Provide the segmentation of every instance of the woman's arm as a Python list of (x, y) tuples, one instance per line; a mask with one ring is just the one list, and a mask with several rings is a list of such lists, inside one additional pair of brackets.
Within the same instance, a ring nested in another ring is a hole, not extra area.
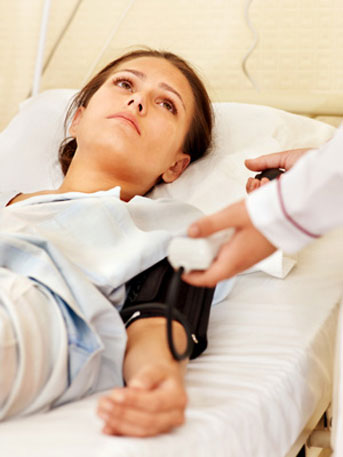
[[(138, 319), (127, 328), (128, 340), (123, 369), (126, 387), (114, 389), (110, 394), (100, 399), (98, 407), (98, 414), (104, 421), (104, 433), (115, 435), (121, 435), (141, 437), (152, 436), (169, 431), (184, 422), (184, 414), (187, 402), (187, 398), (184, 385), (184, 376), (186, 369), (186, 362), (178, 362), (173, 359), (167, 344), (165, 318), (159, 317)], [(186, 344), (186, 335), (184, 329), (178, 322), (173, 322), (173, 328), (174, 342), (178, 351), (184, 352)]]

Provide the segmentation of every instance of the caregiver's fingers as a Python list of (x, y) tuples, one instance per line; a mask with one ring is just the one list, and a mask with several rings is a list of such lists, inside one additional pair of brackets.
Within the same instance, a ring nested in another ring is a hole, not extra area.
[(233, 204), (209, 216), (200, 219), (191, 224), (188, 229), (188, 235), (191, 237), (206, 237), (218, 231), (233, 227), (239, 227), (250, 220), (245, 205), (244, 200), (241, 201)]
[(252, 177), (248, 178), (246, 185), (246, 189), (247, 193), (250, 193), (264, 185), (270, 182), (271, 181), (267, 178), (265, 178), (265, 177), (260, 180), (255, 178), (250, 178)]
[(204, 271), (193, 271), (189, 273), (184, 273), (182, 276), (182, 280), (194, 286), (201, 287), (214, 287), (217, 283), (234, 275), (235, 270), (235, 266), (231, 263), (231, 264), (226, 261), (226, 255), (225, 253), (228, 248), (227, 245), (221, 246), (221, 248), (217, 257), (208, 269)]
[(282, 151), (284, 152), (279, 152), (260, 156), (256, 158), (252, 159), (246, 159), (244, 162), (247, 168), (253, 171), (261, 171), (270, 168), (284, 168), (285, 160), (288, 155), (289, 151)]
[(249, 268), (266, 257), (272, 254), (276, 249), (254, 226), (248, 225), (247, 227), (237, 230), (232, 238), (222, 246), (216, 258), (208, 270), (201, 272), (197, 271), (182, 275), (182, 277), (185, 281), (195, 286), (209, 287), (213, 287), (220, 281), (231, 277)]
[(310, 148), (302, 148), (300, 149), (296, 149), (279, 152), (263, 155), (259, 157), (253, 159), (249, 159), (245, 160), (245, 164), (247, 168), (253, 171), (262, 171), (269, 168), (282, 168), (288, 170), (293, 166), (300, 157), (310, 150)]

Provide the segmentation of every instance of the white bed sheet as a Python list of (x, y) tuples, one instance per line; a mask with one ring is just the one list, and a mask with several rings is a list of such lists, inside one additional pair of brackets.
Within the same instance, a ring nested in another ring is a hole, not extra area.
[(48, 413), (15, 420), (0, 424), (0, 456), (5, 457), (69, 457), (158, 457), (188, 457), (192, 455), (199, 457), (285, 457), (311, 416), (322, 413), (330, 400), (332, 385), (332, 370), (338, 305), (342, 295), (343, 249), (343, 231), (337, 231), (321, 239), (301, 252), (297, 266), (284, 280), (270, 277), (261, 272), (240, 276), (228, 299), (213, 308), (209, 332), (209, 348), (200, 358), (190, 363), (187, 378), (189, 401), (186, 424), (168, 435), (145, 439), (103, 436), (100, 432), (101, 424), (95, 414), (96, 396), (58, 408)]

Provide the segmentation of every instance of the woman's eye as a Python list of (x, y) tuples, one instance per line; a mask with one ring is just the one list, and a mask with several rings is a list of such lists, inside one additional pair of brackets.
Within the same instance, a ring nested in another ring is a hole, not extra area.
[(175, 114), (176, 112), (176, 108), (173, 102), (172, 102), (168, 100), (164, 100), (159, 104), (172, 113)]
[(114, 81), (115, 85), (126, 90), (131, 90), (133, 86), (132, 82), (126, 79), (119, 79)]

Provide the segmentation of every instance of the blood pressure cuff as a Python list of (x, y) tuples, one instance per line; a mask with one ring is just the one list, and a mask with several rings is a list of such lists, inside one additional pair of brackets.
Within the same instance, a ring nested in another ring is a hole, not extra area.
[[(166, 315), (161, 303), (166, 305), (170, 292), (170, 286), (172, 278), (175, 273), (173, 269), (166, 258), (153, 266), (136, 276), (127, 283), (127, 297), (120, 314), (127, 328), (135, 320), (143, 318), (162, 316)], [(173, 304), (175, 311), (174, 318), (185, 326), (183, 322), (186, 321), (188, 329), (190, 330), (194, 344), (190, 358), (193, 359), (200, 355), (207, 347), (207, 332), (210, 310), (215, 288), (198, 287), (192, 286), (187, 283), (180, 281), (178, 288), (177, 300)], [(181, 313), (182, 319), (177, 318)]]

